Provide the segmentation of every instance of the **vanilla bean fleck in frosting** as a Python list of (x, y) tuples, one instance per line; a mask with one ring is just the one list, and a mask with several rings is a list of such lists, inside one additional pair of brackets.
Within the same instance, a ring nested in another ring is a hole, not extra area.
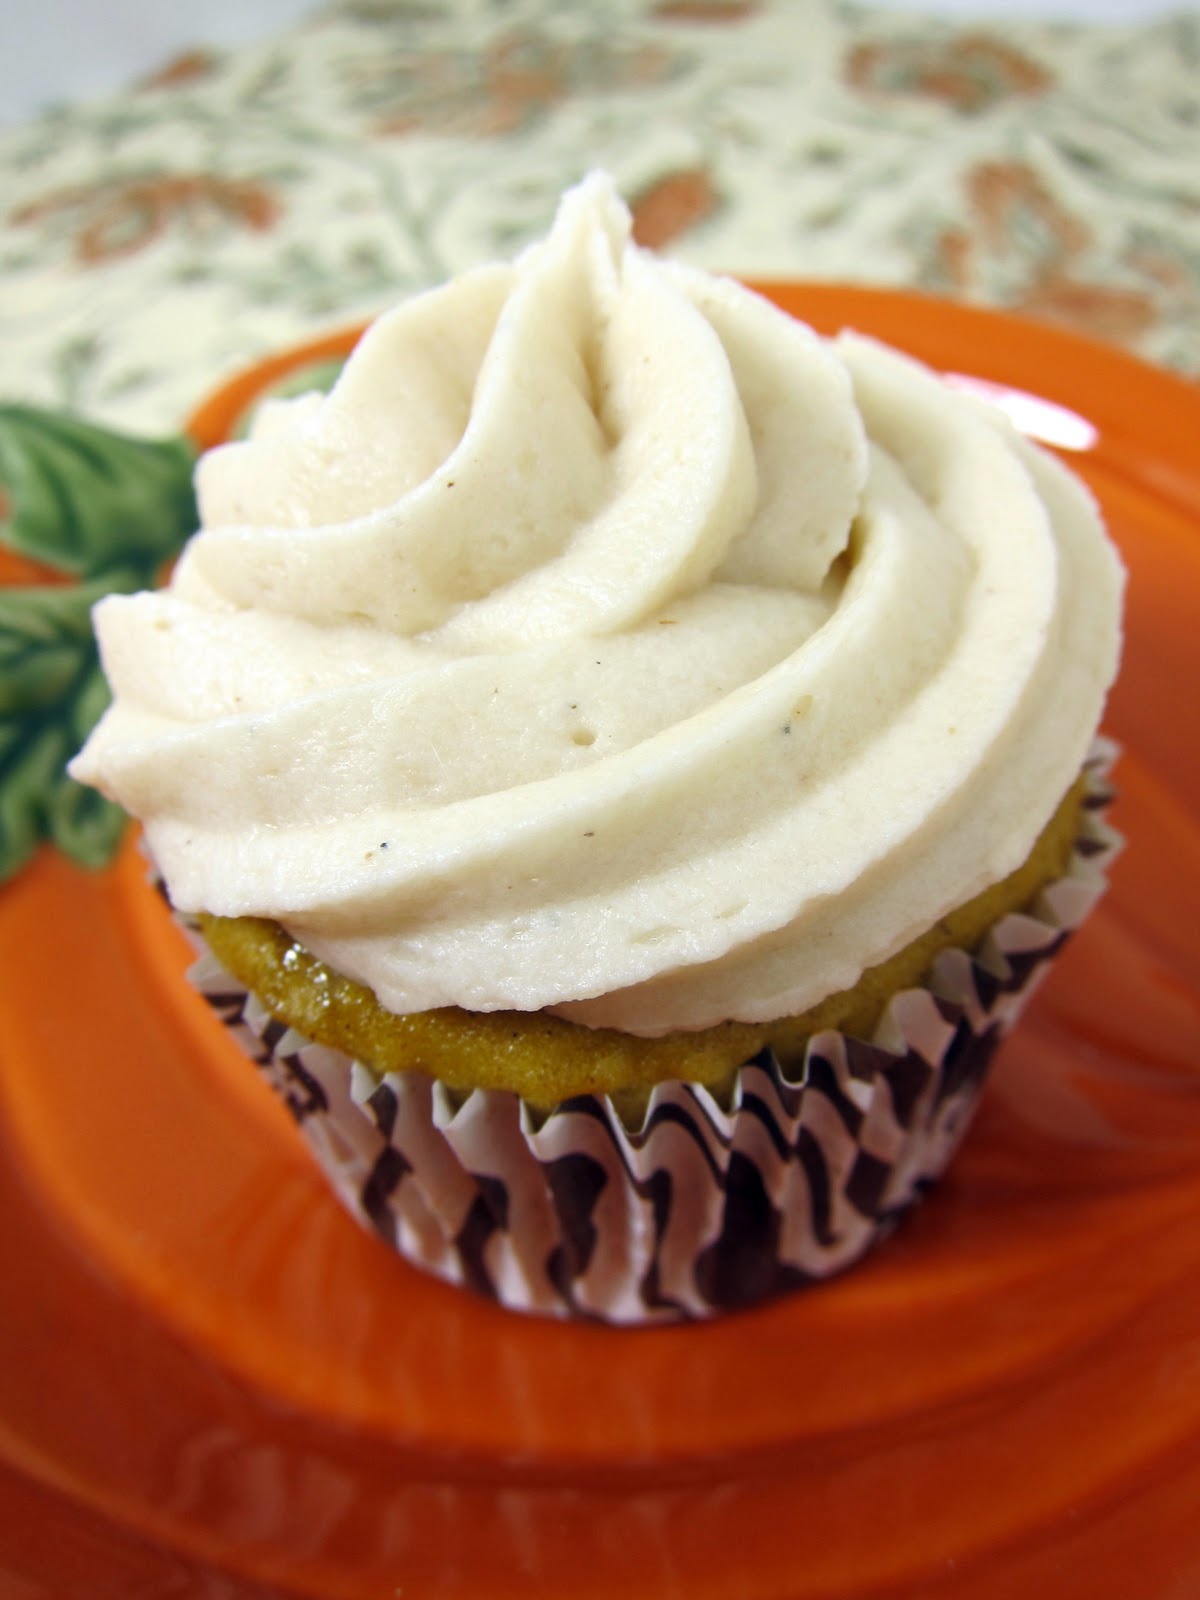
[(115, 701), (71, 769), (139, 815), (177, 907), (274, 918), (328, 965), (370, 986), (387, 1009), (542, 1009), (644, 1035), (794, 1014), (842, 988), (1022, 862), (1082, 765), (1118, 660), (1121, 569), (1088, 493), (1062, 466), (912, 361), (852, 333), (827, 342), (739, 285), (659, 261), (630, 243), (628, 212), (600, 175), (567, 194), (549, 237), (510, 265), (486, 266), (399, 306), (365, 334), (331, 394), (264, 406), (248, 440), (211, 450), (197, 469), (202, 524), (165, 592), (104, 600), (95, 621)]

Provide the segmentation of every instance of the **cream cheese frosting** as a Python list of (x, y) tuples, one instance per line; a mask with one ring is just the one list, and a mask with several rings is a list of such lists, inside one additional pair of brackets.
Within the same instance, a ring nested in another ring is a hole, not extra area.
[(71, 768), (138, 815), (178, 908), (275, 918), (320, 959), (371, 987), (386, 1008), (551, 1009), (582, 1022), (646, 1035), (793, 1014), (838, 991), (1021, 862), (1080, 768), (1118, 663), (1122, 572), (1088, 492), (1058, 463), (913, 361), (853, 333), (826, 341), (740, 285), (657, 260), (630, 243), (628, 211), (598, 174), (564, 196), (550, 236), (510, 265), (486, 266), (400, 305), (365, 333), (331, 393), (263, 406), (248, 439), (208, 452), (196, 472), (202, 525), (163, 592), (105, 599), (95, 621), (114, 702)]

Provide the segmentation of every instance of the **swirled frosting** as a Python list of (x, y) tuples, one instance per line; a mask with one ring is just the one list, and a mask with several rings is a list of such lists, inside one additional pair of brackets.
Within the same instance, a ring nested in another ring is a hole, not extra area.
[(826, 341), (737, 284), (660, 262), (630, 244), (628, 215), (605, 178), (593, 177), (565, 197), (550, 236), (515, 261), (470, 272), (387, 313), (363, 337), (331, 394), (265, 406), (249, 438), (211, 451), (197, 469), (202, 523), (165, 592), (104, 600), (95, 619), (115, 702), (72, 767), (141, 818), (178, 906), (274, 918), (332, 967), (369, 985), (389, 1010), (551, 1008), (583, 1022), (647, 1034), (791, 1014), (842, 988), (1022, 861), (1081, 765), (1118, 659), (1121, 570), (1088, 493), (1065, 469), (912, 361), (854, 334)]

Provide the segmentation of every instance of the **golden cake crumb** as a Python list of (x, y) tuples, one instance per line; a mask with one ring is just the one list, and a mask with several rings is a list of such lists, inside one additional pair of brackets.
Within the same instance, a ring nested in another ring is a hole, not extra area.
[(267, 1010), (312, 1041), (346, 1052), (377, 1074), (414, 1069), (424, 1071), (464, 1094), (477, 1087), (512, 1090), (543, 1112), (577, 1094), (610, 1093), (626, 1120), (640, 1117), (654, 1083), (675, 1078), (704, 1084), (721, 1099), (738, 1067), (767, 1045), (786, 1063), (800, 1059), (811, 1035), (830, 1028), (869, 1040), (890, 996), (921, 981), (940, 952), (948, 948), (973, 949), (999, 917), (1030, 905), (1043, 885), (1064, 874), (1079, 828), (1083, 791), (1082, 778), (1067, 794), (1021, 868), (952, 912), (883, 964), (868, 969), (851, 989), (831, 996), (802, 1014), (765, 1023), (728, 1022), (705, 1030), (645, 1038), (609, 1029), (592, 1029), (543, 1012), (472, 1012), (452, 1007), (404, 1015), (387, 1012), (368, 989), (317, 961), (276, 922), (257, 918), (200, 917), (203, 936), (225, 967), (260, 998)]

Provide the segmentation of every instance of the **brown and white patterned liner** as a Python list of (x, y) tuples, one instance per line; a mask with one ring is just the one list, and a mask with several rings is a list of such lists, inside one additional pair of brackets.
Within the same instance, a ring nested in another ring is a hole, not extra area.
[(1088, 759), (1084, 821), (1067, 874), (1042, 891), (1033, 912), (1002, 917), (972, 956), (951, 950), (937, 959), (927, 987), (901, 992), (890, 1001), (872, 1044), (830, 1031), (813, 1037), (801, 1066), (785, 1070), (767, 1049), (742, 1066), (727, 1110), (703, 1086), (674, 1081), (655, 1088), (642, 1126), (627, 1128), (607, 1097), (580, 1096), (541, 1118), (513, 1092), (473, 1091), (462, 1103), (419, 1071), (377, 1077), (342, 1053), (310, 1042), (278, 1022), (205, 951), (190, 977), (281, 1095), (341, 1198), (355, 1216), (407, 1259), (446, 1280), (465, 1285), (517, 1310), (628, 1325), (704, 1318), (828, 1276), (859, 1258), (944, 1169), (965, 1133), (993, 1052), (1065, 941), (1104, 891), (1103, 871), (1121, 843), (1103, 819), (1114, 746), (1098, 740)]

